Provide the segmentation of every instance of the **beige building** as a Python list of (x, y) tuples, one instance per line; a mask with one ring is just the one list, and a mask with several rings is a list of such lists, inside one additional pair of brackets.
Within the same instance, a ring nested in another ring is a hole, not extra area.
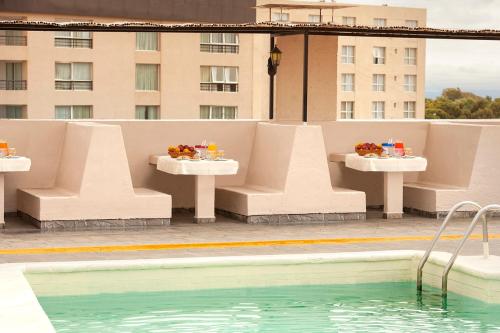
[[(86, 32), (24, 32), (0, 31), (0, 118), (61, 119), (93, 118), (98, 119), (188, 119), (211, 118), (266, 119), (268, 114), (269, 84), (266, 66), (269, 48), (269, 35), (235, 34), (181, 34)], [(312, 109), (317, 109), (321, 119), (352, 118), (362, 119), (377, 118), (424, 118), (424, 102), (425, 40), (348, 37), (328, 37), (328, 43), (321, 52), (327, 61), (321, 63), (332, 75), (326, 78), (322, 88), (329, 97), (310, 101)], [(290, 1), (279, 1), (279, 5), (255, 10), (247, 3), (256, 21), (317, 22), (332, 22), (341, 24), (404, 26), (425, 26), (426, 16), (425, 10), (379, 6), (358, 6), (327, 3), (307, 3), (308, 8), (281, 8), (280, 6), (306, 4)], [(27, 11), (20, 6), (19, 10), (0, 11), (0, 19), (17, 19), (55, 21), (82, 21), (105, 22), (144, 20), (140, 15), (121, 16), (109, 11), (102, 11), (103, 15), (77, 15), (69, 10), (65, 12), (60, 10)], [(211, 17), (159, 19), (155, 17), (156, 22), (210, 21)], [(288, 105), (281, 103), (277, 90), (276, 112), (286, 114)], [(279, 68), (277, 78), (278, 82), (285, 77), (284, 68)], [(248, 16), (238, 14), (240, 23), (249, 20)], [(256, 5), (264, 5), (270, 1), (257, 1)], [(296, 86), (302, 82), (290, 81)], [(284, 51), (283, 62), (288, 57)], [(314, 63), (314, 51), (310, 59)], [(231, 19), (218, 18), (223, 22)]]

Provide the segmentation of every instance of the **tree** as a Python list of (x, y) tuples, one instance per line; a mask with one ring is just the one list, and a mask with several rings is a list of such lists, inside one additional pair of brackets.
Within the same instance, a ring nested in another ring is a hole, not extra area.
[(459, 88), (448, 88), (443, 90), (442, 95), (434, 99), (426, 99), (426, 119), (483, 119), (500, 118), (500, 98), (493, 99), (491, 96), (482, 97), (469, 92), (464, 92)]

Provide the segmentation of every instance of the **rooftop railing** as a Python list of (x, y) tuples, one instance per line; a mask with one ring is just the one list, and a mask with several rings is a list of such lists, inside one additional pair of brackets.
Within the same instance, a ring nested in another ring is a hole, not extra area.
[(92, 90), (93, 88), (93, 81), (55, 81), (55, 89), (58, 90)]
[(27, 88), (27, 81), (25, 80), (0, 80), (0, 90), (26, 90)]
[(200, 50), (201, 52), (220, 53), (239, 53), (239, 45), (219, 44), (200, 44)]
[(200, 90), (203, 91), (209, 91), (228, 92), (238, 92), (238, 84), (236, 83), (200, 83)]
[(27, 44), (27, 37), (25, 36), (12, 36), (0, 35), (0, 45), (13, 46), (26, 46)]
[(92, 39), (72, 38), (58, 38), (60, 37), (56, 38), (55, 39), (54, 43), (56, 47), (60, 47), (79, 48), (93, 48), (93, 41)]

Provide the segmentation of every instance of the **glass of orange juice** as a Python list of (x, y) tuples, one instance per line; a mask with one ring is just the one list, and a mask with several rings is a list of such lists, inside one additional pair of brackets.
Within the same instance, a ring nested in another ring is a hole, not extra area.
[(8, 154), (8, 143), (6, 141), (0, 140), (0, 157), (7, 156)]
[(211, 142), (208, 145), (207, 149), (209, 150), (207, 151), (217, 151), (217, 147), (218, 148), (216, 144), (217, 143)]

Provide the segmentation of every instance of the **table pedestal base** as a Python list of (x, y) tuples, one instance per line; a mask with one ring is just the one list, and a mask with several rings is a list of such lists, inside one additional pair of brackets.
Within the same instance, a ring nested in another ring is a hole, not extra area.
[(200, 218), (194, 217), (193, 220), (194, 223), (201, 224), (214, 223), (216, 220), (216, 218)]
[(5, 227), (4, 214), (4, 174), (0, 172), (0, 229), (2, 229)]
[(383, 213), (383, 218), (386, 219), (399, 219), (403, 218), (403, 214), (401, 213)]
[(395, 219), (403, 217), (403, 172), (384, 172), (384, 219)]
[(195, 183), (195, 212), (194, 223), (211, 223), (215, 222), (214, 201), (215, 203), (215, 176), (207, 175), (209, 176), (196, 176)]

